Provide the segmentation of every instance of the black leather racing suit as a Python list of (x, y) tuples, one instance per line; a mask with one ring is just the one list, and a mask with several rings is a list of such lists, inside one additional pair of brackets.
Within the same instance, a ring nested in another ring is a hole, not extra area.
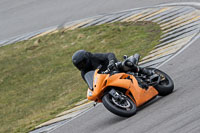
[[(85, 68), (81, 71), (81, 76), (85, 81), (84, 76), (87, 72), (97, 69), (99, 65), (103, 65), (102, 66), (101, 70), (103, 71), (107, 70), (107, 68), (110, 62), (113, 62), (117, 64), (116, 62), (118, 62), (117, 58), (116, 58), (114, 53), (95, 53), (93, 54), (89, 52), (87, 52), (87, 57), (88, 61), (86, 62), (88, 62)], [(145, 68), (140, 67), (135, 64), (134, 63), (134, 67), (133, 65), (131, 69), (132, 72), (136, 72), (147, 75), (152, 75), (151, 71), (150, 71)], [(123, 69), (125, 68), (121, 65), (121, 62), (117, 67), (118, 70), (122, 72), (127, 72)]]
[(85, 80), (84, 77), (85, 74), (90, 71), (97, 69), (99, 65), (102, 65), (101, 71), (102, 70), (104, 71), (107, 70), (107, 66), (108, 66), (110, 61), (118, 62), (117, 61), (117, 57), (116, 59), (115, 54), (111, 53), (93, 53), (87, 52), (87, 56), (88, 62), (86, 67), (81, 71), (81, 75), (84, 80)]

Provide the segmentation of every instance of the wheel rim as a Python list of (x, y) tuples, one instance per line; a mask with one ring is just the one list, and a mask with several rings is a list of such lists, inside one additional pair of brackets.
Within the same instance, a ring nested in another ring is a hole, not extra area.
[(160, 73), (156, 73), (161, 76), (161, 81), (158, 83), (161, 85), (168, 85), (169, 84), (169, 80), (162, 74)]
[(169, 84), (169, 80), (163, 75), (161, 73), (161, 80), (159, 84), (162, 85), (168, 85)]
[[(112, 100), (112, 95), (111, 95), (108, 93), (107, 93), (103, 96), (102, 101), (104, 106), (111, 112), (117, 115), (124, 117), (128, 117), (133, 115), (137, 112), (137, 108), (135, 103), (127, 96), (126, 97), (125, 95), (126, 99), (123, 97), (121, 100), (121, 101), (126, 100), (128, 103), (126, 104), (130, 103), (130, 106), (127, 106), (127, 105), (122, 108), (123, 107), (117, 106), (119, 104), (116, 104), (113, 102), (117, 100)], [(120, 92), (118, 92), (118, 94), (120, 93), (120, 95), (124, 95), (124, 92), (123, 94), (120, 90)]]
[(129, 101), (127, 96), (119, 94), (125, 99), (122, 101), (117, 100), (112, 97), (110, 98), (112, 99), (110, 99), (115, 106), (124, 110), (128, 110), (127, 111), (131, 110), (132, 106), (130, 102), (131, 101)]

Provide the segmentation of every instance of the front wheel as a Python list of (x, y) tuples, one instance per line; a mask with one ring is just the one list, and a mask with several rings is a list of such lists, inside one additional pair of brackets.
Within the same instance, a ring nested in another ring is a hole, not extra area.
[(114, 98), (108, 93), (107, 93), (103, 96), (102, 101), (104, 106), (111, 112), (117, 115), (124, 117), (129, 117), (135, 114), (137, 110), (137, 108), (135, 104), (128, 96), (121, 94), (120, 95), (125, 98), (124, 99), (123, 101), (119, 101)]
[[(158, 84), (154, 86), (158, 92), (159, 94), (157, 95), (164, 96), (165, 96), (173, 92), (174, 88), (174, 83), (172, 79), (165, 73), (162, 71), (158, 69), (154, 69), (154, 70), (156, 74), (160, 75), (161, 79), (161, 80)], [(149, 69), (153, 69), (154, 68), (147, 68)]]

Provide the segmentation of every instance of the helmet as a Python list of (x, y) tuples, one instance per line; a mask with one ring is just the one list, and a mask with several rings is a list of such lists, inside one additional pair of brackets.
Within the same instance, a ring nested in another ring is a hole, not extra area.
[(75, 66), (80, 70), (82, 70), (87, 66), (88, 60), (89, 60), (87, 56), (87, 52), (84, 50), (79, 50), (75, 52), (72, 57), (72, 61)]

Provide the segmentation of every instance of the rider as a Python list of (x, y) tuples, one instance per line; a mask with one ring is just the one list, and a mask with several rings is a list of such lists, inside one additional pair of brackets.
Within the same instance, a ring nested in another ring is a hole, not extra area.
[[(72, 61), (75, 66), (76, 67), (81, 71), (81, 75), (84, 80), (85, 80), (84, 75), (88, 72), (92, 70), (93, 70), (97, 69), (99, 65), (103, 65), (102, 66), (101, 70), (105, 71), (105, 70), (114, 68), (115, 66), (118, 70), (123, 71), (125, 71), (122, 64), (118, 62), (117, 57), (116, 59), (115, 54), (111, 53), (91, 53), (84, 50), (79, 50), (75, 52), (72, 57)], [(135, 64), (131, 66), (131, 71), (134, 72), (140, 73), (149, 76), (153, 75), (153, 72), (151, 70), (144, 68), (138, 66), (138, 65)]]

